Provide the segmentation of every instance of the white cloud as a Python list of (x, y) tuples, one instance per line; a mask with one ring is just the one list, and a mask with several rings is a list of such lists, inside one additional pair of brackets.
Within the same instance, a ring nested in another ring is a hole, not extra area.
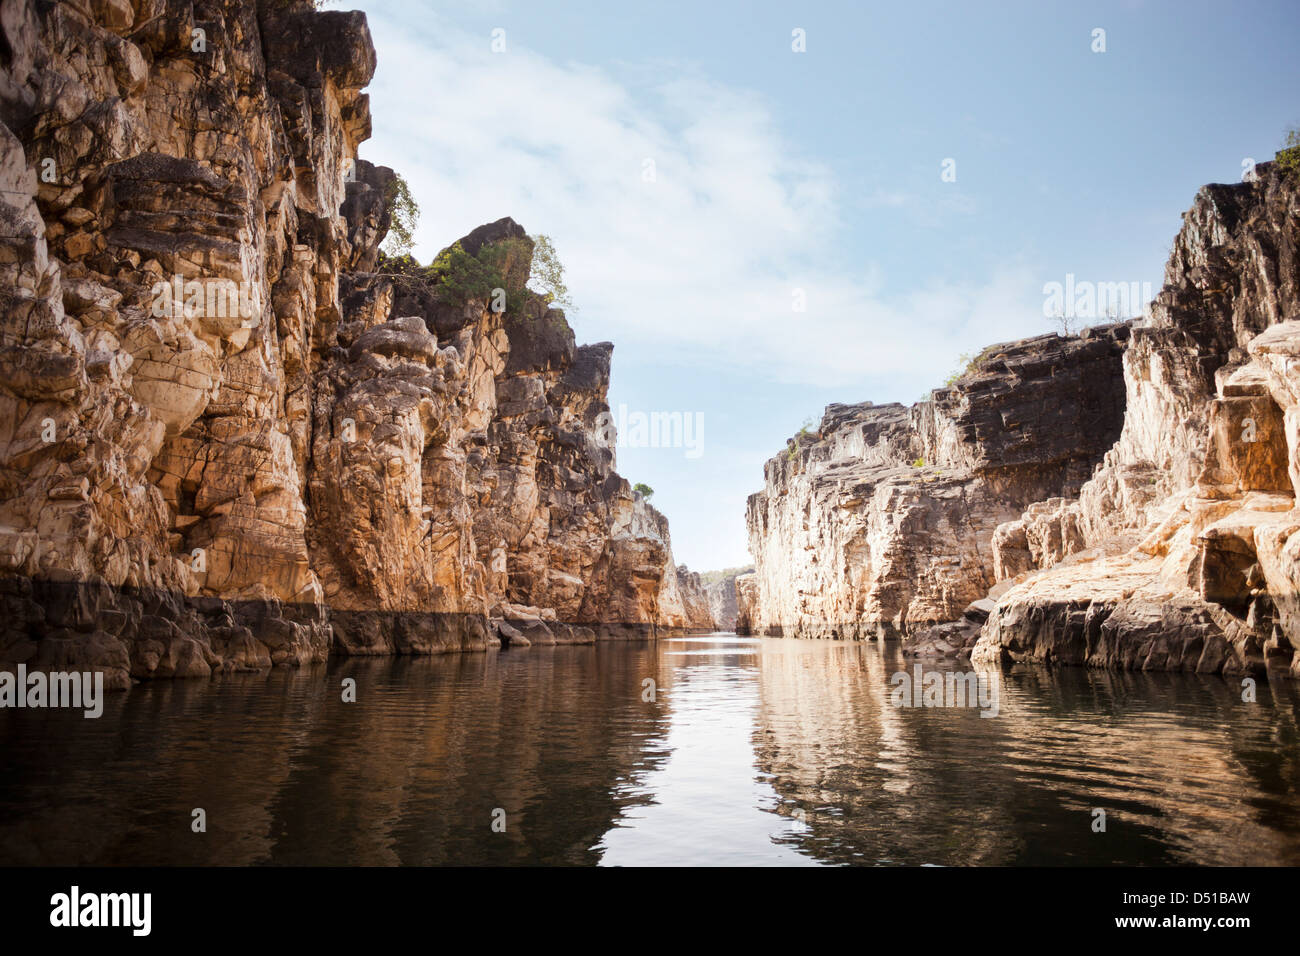
[[(509, 214), (532, 231), (550, 234), (567, 268), (568, 285), (581, 311), (573, 318), (581, 338), (612, 339), (623, 348), (711, 364), (752, 366), (768, 379), (824, 386), (859, 382), (875, 369), (935, 385), (958, 351), (1041, 330), (1024, 324), (1038, 309), (1034, 276), (1012, 266), (981, 285), (943, 284), (888, 296), (878, 267), (847, 274), (836, 266), (844, 247), (837, 182), (828, 168), (805, 158), (783, 137), (759, 96), (719, 85), (689, 68), (662, 63), (629, 67), (627, 81), (582, 63), (557, 63), (508, 39), (508, 53), (490, 53), (489, 37), (466, 34), (419, 5), (402, 4), (398, 19), (384, 9), (369, 14), (381, 65), (372, 85), (376, 137), (362, 148), (362, 156), (400, 169), (423, 208), (416, 253), (425, 262), (446, 244), (480, 224)], [(875, 206), (915, 205), (915, 198), (880, 187), (865, 200)], [(807, 312), (792, 309), (795, 288), (806, 291)], [(645, 160), (654, 162), (655, 182), (642, 180)], [(937, 204), (931, 214), (961, 213)]]

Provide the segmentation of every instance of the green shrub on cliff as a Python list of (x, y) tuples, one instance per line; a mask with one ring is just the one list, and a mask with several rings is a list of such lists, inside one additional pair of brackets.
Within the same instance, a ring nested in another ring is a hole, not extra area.
[(489, 265), (466, 251), (459, 241), (442, 251), (429, 268), (438, 290), (448, 298), (458, 302), (464, 302), (470, 299), (489, 299), (494, 289), (505, 287), (504, 278)]
[(821, 437), (819, 432), (816, 428), (816, 424), (812, 418), (808, 418), (794, 436), (787, 441), (786, 457), (791, 460), (797, 457), (799, 446), (807, 439), (817, 440)]
[(654, 489), (644, 483), (638, 483), (633, 486), (633, 491), (638, 494), (648, 502), (654, 494)]
[(490, 309), (517, 316), (528, 298), (536, 294), (527, 289), (528, 274), (524, 268), (532, 251), (528, 240), (516, 237), (484, 245), (476, 255), (472, 255), (458, 242), (442, 251), (427, 271), (441, 297), (458, 305), (474, 300), (485, 301)]
[(1287, 131), (1284, 141), (1284, 147), (1276, 155), (1276, 162), (1279, 169), (1285, 176), (1300, 177), (1300, 127), (1294, 127)]
[(442, 301), (461, 307), (471, 300), (483, 301), (489, 309), (516, 316), (521, 314), (526, 303), (531, 299), (571, 309), (573, 305), (563, 279), (564, 271), (549, 237), (512, 237), (484, 244), (476, 254), (469, 253), (459, 241), (444, 249), (429, 266), (422, 266), (411, 253), (412, 231), (420, 213), (404, 181), (398, 177), (398, 185), (392, 188), (393, 225), (380, 253), (378, 274), (396, 279), (430, 283)]
[(977, 354), (963, 353), (959, 356), (960, 367), (949, 375), (945, 380), (945, 386), (950, 387), (963, 377), (978, 371), (996, 352), (997, 346), (993, 345), (985, 348)]

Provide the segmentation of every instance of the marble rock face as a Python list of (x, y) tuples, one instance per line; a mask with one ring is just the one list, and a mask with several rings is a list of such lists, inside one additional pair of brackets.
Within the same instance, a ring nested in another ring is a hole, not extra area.
[[(600, 626), (637, 634), (703, 624), (700, 602), (673, 562), (666, 520), (631, 492), (595, 425), (605, 405), (612, 345), (576, 346), (563, 313), (531, 293), (504, 315), (483, 299), (449, 302), (432, 278), (388, 273), (379, 263), (393, 173), (355, 158), (371, 130), (367, 84), (377, 64), (364, 14), (313, 10), (311, 3), (165, 0), (51, 4), (14, 0), (0, 18), (0, 378), (0, 665), (98, 668), (119, 688), (134, 678), (189, 676), (323, 660), (329, 653), (420, 653), (501, 646), (500, 623), (540, 621), (555, 641), (587, 642)], [(530, 243), (520, 226), (505, 218), (463, 237), (470, 252), (507, 243), (516, 259), (506, 269), (527, 276)]]
[(915, 406), (831, 405), (816, 430), (798, 436), (766, 466), (766, 488), (749, 500), (748, 525), (756, 573), (737, 581), (738, 630), (812, 637), (902, 636), (910, 654), (966, 656), (984, 663), (1028, 661), (1117, 668), (1299, 676), (1300, 588), (1300, 405), (1300, 183), (1271, 164), (1260, 164), (1257, 182), (1203, 187), (1184, 219), (1150, 315), (1130, 325), (1094, 327), (1075, 339), (1049, 336), (988, 348), (956, 382)]
[(1075, 494), (1118, 435), (1123, 415), (1121, 355), (1131, 328), (1122, 322), (1066, 338), (1053, 334), (989, 347), (950, 385), (915, 405), (829, 405), (816, 429), (803, 432), (765, 465), (766, 489), (750, 497), (747, 516), (751, 551), (756, 565), (754, 580), (737, 579), (740, 617), (754, 633), (817, 638), (903, 637), (931, 625), (958, 620), (971, 603), (984, 597), (996, 580), (993, 540), (996, 529), (1038, 500)]
[(737, 629), (739, 610), (737, 581), (745, 572), (729, 574), (705, 588), (714, 624), (720, 631), (733, 631)]
[(1147, 325), (1135, 329), (1124, 358), (1126, 410), (1122, 435), (1075, 500), (1040, 504), (1001, 528), (994, 540), (999, 564), (1012, 586), (1002, 593), (974, 651), (975, 659), (1057, 661), (1117, 668), (1300, 676), (1300, 658), (1293, 653), (1300, 636), (1300, 514), (1295, 508), (1300, 467), (1300, 182), (1263, 163), (1257, 182), (1204, 187), (1185, 216)]

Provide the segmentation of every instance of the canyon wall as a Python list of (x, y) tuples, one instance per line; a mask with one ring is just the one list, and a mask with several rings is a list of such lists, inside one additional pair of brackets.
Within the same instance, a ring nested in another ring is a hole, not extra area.
[(755, 622), (759, 619), (758, 598), (758, 576), (756, 572), (750, 572), (735, 578), (736, 611), (735, 630), (738, 635), (755, 635)]
[(1037, 507), (1000, 529), (995, 539), (998, 562), (1015, 585), (999, 597), (974, 653), (978, 660), (1027, 660), (1115, 667), (1300, 676), (1294, 643), (1300, 636), (1300, 514), (1294, 509), (1300, 471), (1300, 179), (1269, 163), (1257, 165), (1257, 181), (1204, 187), (1185, 216), (1147, 325), (1135, 329), (1124, 358), (1126, 413), (1122, 435), (1076, 500)]
[(726, 574), (706, 587), (713, 623), (720, 631), (733, 631), (737, 629), (739, 612), (737, 579), (753, 570)]
[(752, 633), (818, 638), (897, 637), (935, 623), (956, 619), (995, 584), (992, 538), (998, 525), (1019, 516), (1034, 500), (1075, 494), (1119, 434), (1123, 416), (1122, 350), (1131, 329), (1122, 322), (1066, 338), (1051, 334), (987, 348), (956, 381), (916, 405), (830, 404), (815, 431), (802, 433), (765, 465), (766, 490), (749, 497), (747, 515), (750, 549), (756, 564), (754, 581), (737, 580), (742, 622)]
[(1300, 514), (1294, 505), (1300, 470), (1300, 178), (1266, 162), (1251, 182), (1203, 187), (1184, 219), (1150, 315), (1132, 325), (1094, 327), (1073, 338), (1047, 336), (988, 348), (957, 381), (916, 406), (831, 405), (816, 432), (801, 434), (765, 467), (766, 488), (748, 500), (748, 527), (757, 573), (737, 581), (740, 631), (808, 637), (903, 636), (908, 653), (967, 655), (983, 663), (1030, 661), (1131, 669), (1300, 675), (1294, 641), (1300, 630)]
[(46, 3), (12, 0), (0, 20), (0, 603), (0, 665), (102, 669), (110, 683), (323, 660), (328, 654), (420, 653), (654, 633), (658, 627), (704, 627), (699, 597), (673, 560), (666, 521), (620, 478), (598, 417), (605, 411), (612, 345), (577, 346), (563, 313), (527, 288), (533, 242), (508, 218), (463, 236), (457, 261), (496, 288), (466, 288), (455, 274), (382, 258), (394, 173), (355, 158), (371, 127), (366, 87), (377, 63), (363, 14), (317, 11), (297, 0), (186, 2), (182, 0)]

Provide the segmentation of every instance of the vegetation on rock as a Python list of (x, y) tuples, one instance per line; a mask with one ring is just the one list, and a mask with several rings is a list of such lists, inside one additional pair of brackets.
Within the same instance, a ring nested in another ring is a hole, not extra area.
[(390, 221), (388, 234), (382, 246), (383, 252), (391, 257), (409, 257), (414, 241), (414, 233), (418, 224), (420, 209), (411, 192), (408, 182), (399, 174), (395, 174), (385, 190), (385, 202)]
[(1294, 127), (1287, 131), (1284, 141), (1284, 148), (1276, 154), (1276, 162), (1280, 170), (1286, 175), (1294, 177), (1300, 175), (1300, 127)]

